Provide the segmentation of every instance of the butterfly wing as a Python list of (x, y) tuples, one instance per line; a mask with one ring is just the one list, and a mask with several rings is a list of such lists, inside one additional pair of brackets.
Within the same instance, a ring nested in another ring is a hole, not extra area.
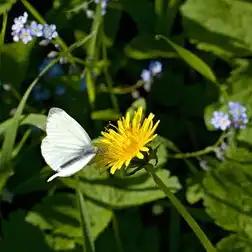
[(54, 171), (59, 172), (54, 176), (69, 176), (81, 169), (95, 156), (96, 150), (91, 144), (91, 140), (85, 130), (81, 127), (77, 121), (76, 121), (63, 110), (58, 108), (51, 108), (49, 112), (46, 127), (47, 136), (43, 140), (41, 144), (41, 151), (44, 158), (46, 162)]

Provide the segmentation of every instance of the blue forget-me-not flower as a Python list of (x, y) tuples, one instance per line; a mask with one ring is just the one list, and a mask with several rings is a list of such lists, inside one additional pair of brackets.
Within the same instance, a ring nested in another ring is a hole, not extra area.
[(241, 103), (237, 102), (230, 101), (227, 106), (228, 108), (228, 114), (225, 113), (220, 111), (215, 111), (211, 120), (211, 124), (217, 129), (225, 130), (229, 127), (232, 127), (236, 129), (242, 128), (246, 128), (245, 127), (248, 122), (247, 109), (245, 106), (241, 105)]
[(14, 23), (11, 28), (12, 30), (13, 41), (17, 42), (21, 40), (25, 45), (35, 37), (43, 37), (47, 40), (49, 41), (54, 38), (55, 38), (59, 35), (58, 34), (56, 30), (56, 26), (54, 24), (50, 25), (46, 24), (42, 25), (43, 24), (39, 24), (35, 21), (28, 22), (28, 14), (25, 12), (24, 14), (16, 18), (14, 18)]
[(211, 124), (217, 129), (222, 129), (220, 130), (224, 131), (228, 128), (230, 127), (231, 123), (230, 118), (229, 120), (229, 115), (221, 111), (215, 111), (213, 114), (213, 116), (211, 120)]
[(153, 80), (153, 77), (157, 75), (162, 72), (162, 64), (158, 61), (152, 61), (150, 64), (148, 69), (143, 69), (141, 73), (141, 78), (144, 82), (144, 86), (143, 84), (144, 89), (148, 92), (150, 91)]
[(32, 21), (30, 25), (30, 31), (31, 35), (35, 37), (39, 37), (43, 36), (43, 26), (42, 24), (38, 24), (36, 21)]
[(229, 113), (230, 113), (232, 121), (232, 124), (234, 128), (245, 128), (246, 124), (248, 123), (248, 119), (246, 111), (247, 109), (246, 107), (242, 105), (238, 102), (234, 102), (230, 101), (228, 104)]

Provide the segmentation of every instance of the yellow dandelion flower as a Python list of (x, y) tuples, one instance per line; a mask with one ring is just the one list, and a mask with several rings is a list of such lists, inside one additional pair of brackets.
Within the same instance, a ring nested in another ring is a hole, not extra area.
[(148, 153), (149, 149), (146, 145), (152, 141), (158, 134), (154, 134), (154, 133), (159, 123), (159, 121), (156, 122), (154, 126), (153, 122), (154, 114), (150, 113), (148, 117), (143, 120), (143, 109), (139, 108), (134, 114), (133, 118), (131, 118), (130, 113), (127, 113), (125, 118), (123, 117), (118, 120), (117, 125), (109, 129), (105, 132), (101, 132), (102, 136), (98, 141), (97, 146), (102, 150), (97, 153), (97, 161), (101, 164), (110, 168), (110, 172), (114, 174), (116, 170), (121, 168), (124, 164), (127, 168), (128, 167), (132, 159), (136, 157), (140, 159), (144, 158), (143, 152)]

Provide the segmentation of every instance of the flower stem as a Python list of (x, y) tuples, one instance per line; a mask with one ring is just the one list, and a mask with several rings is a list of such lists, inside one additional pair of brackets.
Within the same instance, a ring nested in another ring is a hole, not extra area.
[(153, 169), (154, 168), (150, 165), (146, 165), (145, 168), (146, 170), (153, 179), (157, 185), (165, 194), (171, 202), (173, 205), (181, 215), (191, 228), (200, 241), (203, 246), (206, 250), (208, 252), (216, 252), (216, 250), (210, 241), (200, 227), (192, 217), (190, 214), (177, 198), (156, 174)]
[(112, 222), (115, 238), (117, 243), (117, 247), (119, 252), (124, 252), (121, 239), (120, 240), (120, 235), (119, 230), (118, 223), (115, 212), (112, 212)]
[(219, 138), (214, 145), (206, 147), (205, 149), (193, 152), (187, 153), (183, 153), (169, 154), (169, 156), (167, 157), (174, 159), (184, 159), (194, 157), (202, 156), (215, 151), (216, 147), (218, 147), (222, 142), (227, 135), (225, 132), (219, 137)]
[(80, 214), (80, 219), (83, 235), (83, 252), (95, 252), (95, 248), (93, 239), (91, 235), (90, 221), (89, 216), (87, 209), (87, 205), (83, 195), (80, 190), (79, 187), (79, 178), (76, 176), (77, 183), (76, 194), (78, 206)]

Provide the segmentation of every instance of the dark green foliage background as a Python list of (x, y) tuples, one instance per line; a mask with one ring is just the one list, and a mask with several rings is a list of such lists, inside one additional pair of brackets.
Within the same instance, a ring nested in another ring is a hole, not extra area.
[[(218, 160), (213, 153), (199, 158), (208, 161), (208, 171), (201, 169), (198, 158), (174, 159), (168, 157), (176, 152), (192, 152), (214, 145), (220, 135), (209, 123), (214, 110), (221, 109), (227, 101), (238, 101), (245, 105), (251, 119), (252, 107), (251, 89), (252, 85), (251, 59), (252, 51), (252, 0), (111, 0), (97, 35), (94, 68), (99, 75), (95, 82), (95, 99), (92, 107), (87, 92), (81, 92), (77, 86), (79, 76), (66, 75), (53, 79), (42, 77), (39, 82), (53, 90), (58, 84), (66, 86), (66, 93), (61, 96), (52, 95), (48, 101), (36, 102), (30, 95), (19, 117), (12, 118), (10, 111), (17, 107), (26, 90), (37, 75), (39, 66), (54, 46), (42, 47), (35, 40), (26, 45), (12, 42), (11, 27), (14, 18), (28, 11), (22, 1), (0, 0), (0, 20), (3, 21), (3, 13), (8, 12), (8, 19), (4, 43), (0, 45), (0, 142), (2, 146), (0, 153), (0, 219), (1, 223), (0, 252), (33, 251), (44, 251), (76, 252), (83, 251), (83, 237), (80, 221), (80, 212), (75, 195), (76, 183), (74, 177), (55, 180), (51, 183), (45, 183), (52, 171), (45, 165), (40, 152), (40, 142), (43, 137), (47, 111), (53, 106), (63, 108), (83, 126), (92, 138), (97, 138), (105, 125), (139, 105), (144, 106), (146, 114), (152, 111), (160, 122), (157, 132), (160, 136), (152, 143), (154, 148), (162, 143), (157, 152), (158, 163), (156, 172), (183, 203), (219, 251), (228, 252), (252, 252), (252, 129), (249, 123), (247, 128), (235, 133), (230, 140), (224, 161)], [(91, 223), (90, 231), (95, 240), (96, 251), (140, 252), (177, 251), (190, 252), (205, 251), (192, 231), (145, 172), (141, 171), (130, 177), (122, 177), (120, 171), (113, 177), (107, 173), (100, 173), (90, 165), (80, 172), (80, 192), (84, 196)], [(92, 22), (81, 8), (83, 0), (28, 1), (47, 22), (56, 24), (58, 33), (68, 46), (83, 39), (92, 32)], [(130, 86), (133, 91), (143, 69), (147, 68), (151, 60), (159, 60), (163, 65), (163, 72), (153, 80), (152, 90), (148, 93), (140, 86), (141, 98), (135, 101), (130, 92), (126, 92)], [(73, 51), (73, 55), (84, 61), (90, 56), (89, 45), (85, 43)], [(104, 92), (104, 86), (108, 84), (108, 80), (112, 81), (114, 91), (119, 90), (115, 97), (119, 105), (119, 112), (114, 105), (109, 92)], [(6, 140), (18, 129), (14, 146)], [(18, 148), (25, 134), (29, 134), (24, 144)], [(11, 192), (15, 196), (9, 203), (7, 192)], [(10, 91), (4, 90), (4, 83), (12, 86)], [(102, 45), (106, 48), (107, 59), (102, 52)], [(161, 34), (170, 40), (156, 39)], [(35, 126), (42, 130), (31, 130)], [(37, 19), (29, 13), (31, 19)], [(84, 66), (79, 64), (81, 71)]]

